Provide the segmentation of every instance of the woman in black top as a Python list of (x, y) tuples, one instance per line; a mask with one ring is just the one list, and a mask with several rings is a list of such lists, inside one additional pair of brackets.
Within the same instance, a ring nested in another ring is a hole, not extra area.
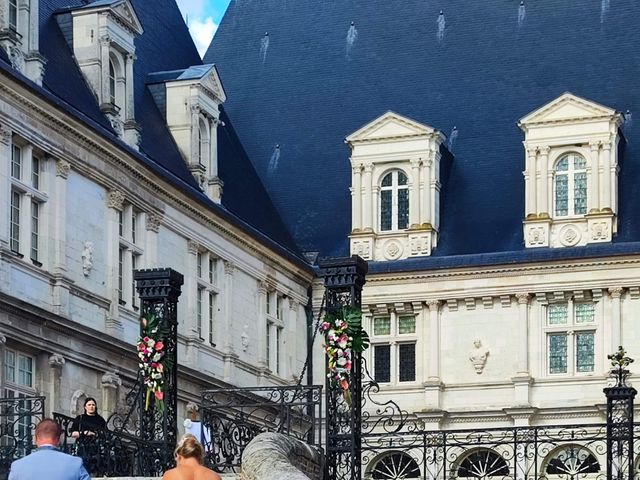
[(95, 399), (89, 396), (84, 403), (84, 413), (76, 417), (73, 422), (71, 428), (71, 436), (74, 438), (89, 437), (94, 437), (97, 433), (106, 429), (106, 421), (97, 412), (97, 403)]

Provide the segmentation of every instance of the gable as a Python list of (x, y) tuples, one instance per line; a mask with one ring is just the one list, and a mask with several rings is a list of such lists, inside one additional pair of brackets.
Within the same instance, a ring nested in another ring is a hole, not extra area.
[(599, 119), (616, 115), (616, 111), (596, 103), (576, 96), (570, 93), (566, 93), (522, 118), (519, 123), (521, 126), (525, 125), (551, 122), (574, 121), (593, 119)]
[(212, 67), (205, 76), (201, 79), (200, 83), (202, 87), (211, 92), (223, 102), (227, 101), (226, 100), (226, 95), (222, 86), (221, 80), (215, 67)]
[(366, 142), (371, 142), (404, 138), (431, 136), (438, 133), (434, 128), (417, 122), (392, 112), (388, 112), (372, 121), (347, 137), (346, 141), (351, 144)]
[(113, 13), (128, 27), (136, 33), (141, 34), (143, 33), (143, 29), (132, 5), (129, 0), (125, 0), (115, 5), (112, 8)]

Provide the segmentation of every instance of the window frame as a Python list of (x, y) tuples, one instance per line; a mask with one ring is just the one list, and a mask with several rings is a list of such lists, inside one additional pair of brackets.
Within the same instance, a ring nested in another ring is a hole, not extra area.
[(280, 377), (284, 375), (284, 340), (285, 334), (284, 330), (285, 326), (284, 309), (285, 295), (277, 290), (268, 290), (266, 294), (265, 306), (266, 324), (265, 353), (267, 368)]
[[(387, 314), (377, 314), (370, 317), (369, 322), (370, 341), (371, 345), (370, 361), (373, 379), (382, 384), (402, 386), (416, 384), (418, 381), (418, 353), (419, 341), (417, 329), (417, 313), (397, 313), (392, 311)], [(389, 381), (379, 381), (376, 377), (376, 347), (386, 346), (389, 345)], [(401, 361), (401, 352), (406, 345), (413, 345), (413, 379), (405, 380), (400, 380), (403, 376)], [(414, 317), (413, 330), (405, 333), (400, 333), (401, 319), (410, 317)], [(376, 320), (389, 318), (389, 326), (388, 333), (376, 333)]]
[[(586, 157), (580, 153), (573, 151), (568, 151), (560, 154), (555, 161), (553, 165), (553, 176), (552, 181), (553, 199), (552, 209), (554, 218), (558, 219), (582, 217), (588, 213), (588, 208), (590, 193), (589, 178), (587, 174), (588, 165), (588, 161)], [(576, 178), (578, 174), (584, 174), (585, 187), (584, 185), (585, 203), (584, 213), (576, 213), (576, 192), (575, 188)], [(567, 178), (567, 214), (558, 214), (558, 181), (560, 176)], [(567, 171), (558, 171), (558, 166), (565, 158), (567, 161)], [(576, 169), (575, 162), (578, 158), (582, 159), (584, 163), (584, 168)]]
[(145, 240), (144, 217), (144, 213), (131, 203), (125, 202), (118, 214), (118, 243), (119, 247), (118, 266), (118, 301), (120, 305), (136, 312), (140, 309), (140, 301), (135, 287), (134, 270), (143, 266), (141, 261), (144, 253), (143, 247)]
[[(407, 230), (409, 226), (410, 213), (411, 205), (410, 201), (409, 176), (407, 172), (400, 168), (394, 168), (383, 173), (380, 177), (378, 185), (379, 190), (378, 203), (378, 210), (377, 221), (379, 232), (383, 233), (392, 232), (401, 232)], [(391, 216), (389, 228), (384, 228), (382, 215), (383, 213), (383, 192), (391, 192)], [(399, 218), (400, 214), (399, 209), (401, 191), (405, 192), (407, 205), (406, 214), (406, 225), (400, 229)], [(383, 186), (384, 180), (391, 175), (391, 185), (387, 186)], [(405, 184), (399, 184), (399, 174), (403, 175), (405, 179)]]
[[(598, 345), (600, 325), (600, 312), (598, 307), (599, 303), (588, 299), (577, 301), (571, 298), (561, 301), (552, 302), (544, 306), (542, 320), (542, 338), (544, 350), (544, 371), (546, 376), (551, 378), (581, 376), (589, 376), (597, 374), (600, 357)], [(591, 371), (579, 371), (578, 352), (578, 335), (590, 333), (593, 335), (593, 367)], [(551, 337), (564, 335), (566, 339), (565, 361), (566, 371), (562, 372), (552, 372), (551, 352)], [(567, 305), (566, 323), (549, 323), (551, 310), (556, 305)], [(581, 323), (577, 321), (577, 305), (593, 305), (593, 321)]]
[(220, 263), (220, 258), (211, 251), (204, 249), (200, 249), (196, 254), (196, 285), (197, 290), (196, 294), (197, 312), (197, 329), (200, 340), (208, 342), (211, 346), (216, 347), (215, 334), (216, 314), (218, 310), (219, 295), (221, 290), (218, 284)]

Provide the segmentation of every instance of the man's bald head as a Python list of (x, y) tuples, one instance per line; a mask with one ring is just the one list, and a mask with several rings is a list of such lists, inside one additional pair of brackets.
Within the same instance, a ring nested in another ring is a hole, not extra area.
[(58, 445), (60, 440), (60, 436), (62, 432), (58, 423), (51, 419), (44, 419), (36, 426), (35, 435), (36, 445), (39, 446), (47, 444)]

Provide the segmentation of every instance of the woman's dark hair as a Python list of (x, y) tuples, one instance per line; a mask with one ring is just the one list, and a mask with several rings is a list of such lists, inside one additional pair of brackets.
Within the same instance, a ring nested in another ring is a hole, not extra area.
[(92, 397), (87, 397), (84, 402), (83, 407), (87, 407), (85, 406), (91, 401), (93, 401), (96, 405), (97, 407), (97, 401)]

